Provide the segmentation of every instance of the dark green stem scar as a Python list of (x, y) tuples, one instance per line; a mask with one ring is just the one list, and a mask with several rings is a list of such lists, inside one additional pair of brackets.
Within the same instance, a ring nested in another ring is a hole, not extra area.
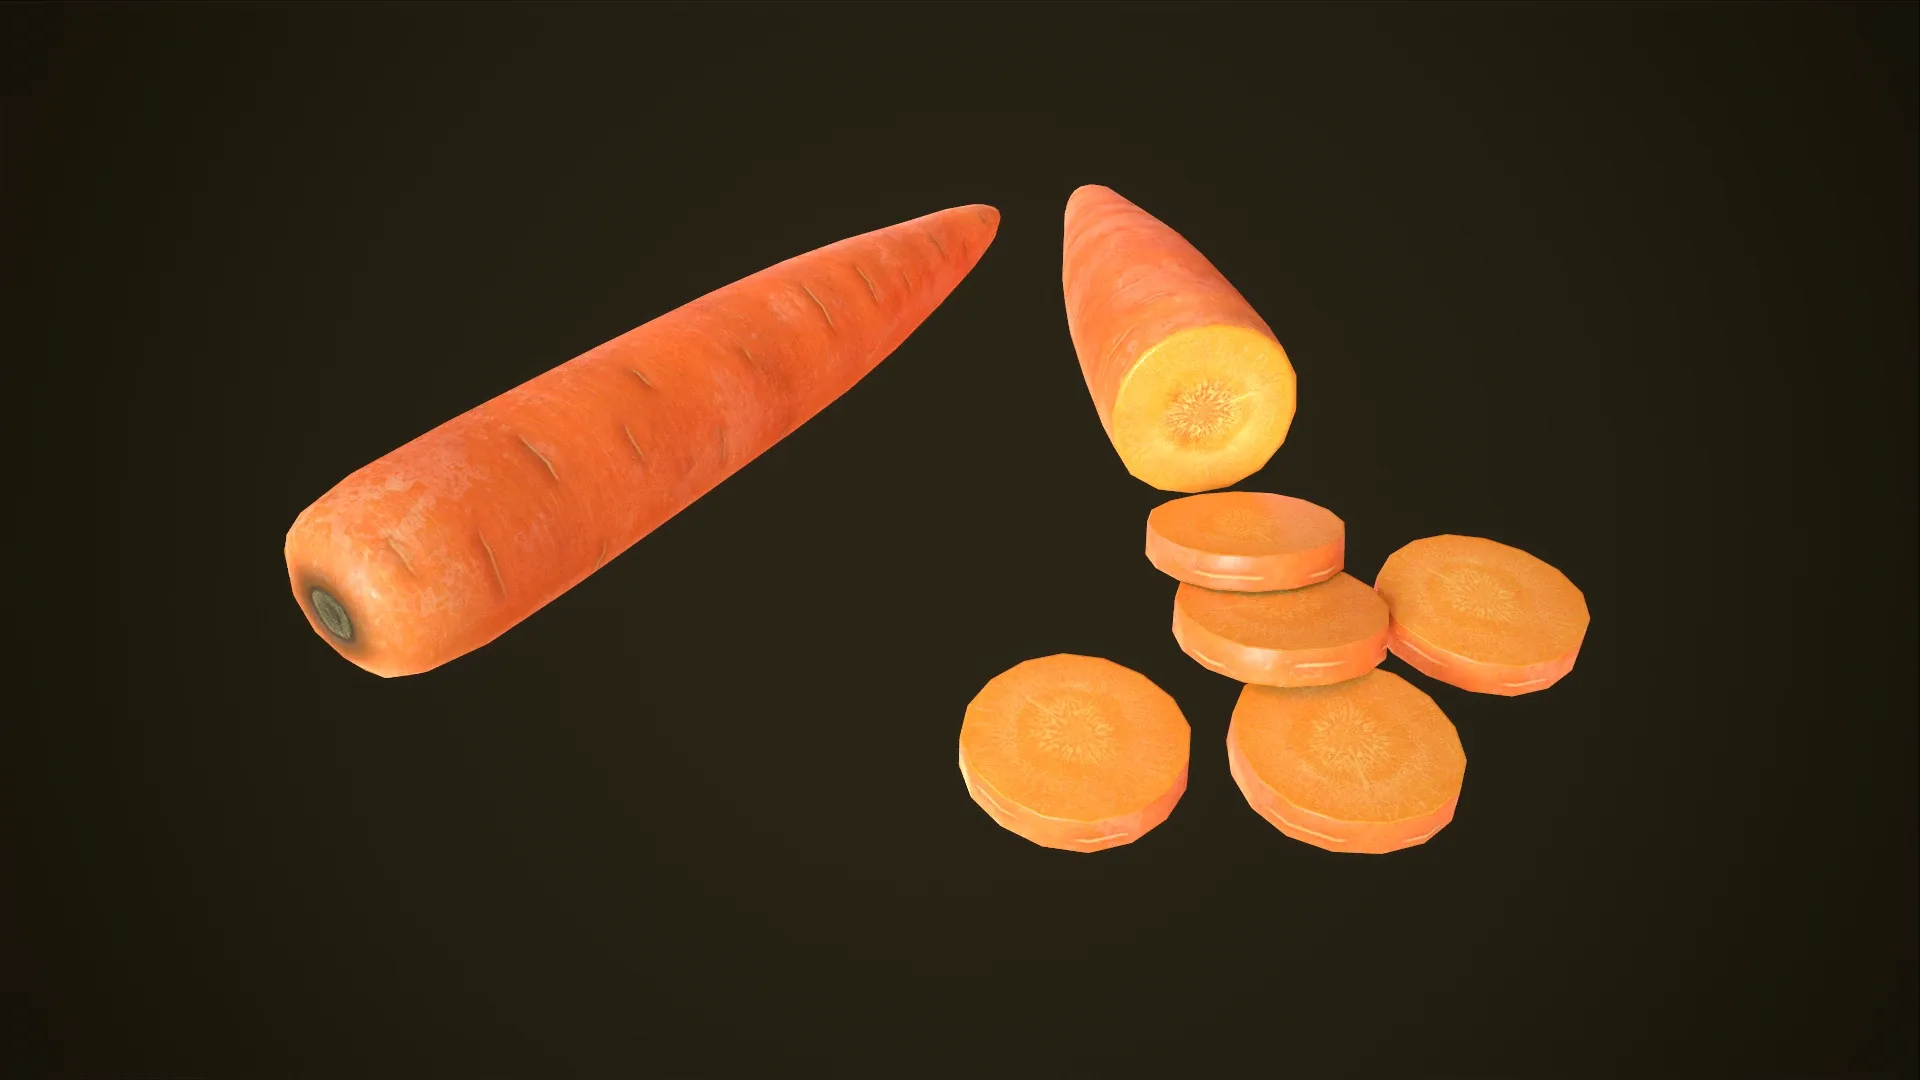
[(332, 596), (323, 589), (313, 588), (310, 595), (313, 605), (320, 620), (333, 634), (346, 641), (353, 641), (353, 626), (344, 607)]

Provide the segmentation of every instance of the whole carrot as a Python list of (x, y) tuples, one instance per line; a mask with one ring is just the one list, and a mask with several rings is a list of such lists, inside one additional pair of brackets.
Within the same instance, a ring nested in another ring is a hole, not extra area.
[(584, 579), (838, 398), (903, 342), (972, 269), (997, 233), (998, 210), (975, 204), (951, 209), (851, 238), (791, 259), (704, 296), (581, 355), (447, 422), (349, 475), (298, 516), (286, 537), (285, 554), (293, 593), (316, 633), (346, 658), (370, 672), (389, 677), (424, 672), (488, 643)]

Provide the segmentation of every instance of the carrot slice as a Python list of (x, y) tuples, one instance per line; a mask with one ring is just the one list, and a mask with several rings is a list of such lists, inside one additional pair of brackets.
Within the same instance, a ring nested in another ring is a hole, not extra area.
[(1184, 652), (1204, 666), (1241, 682), (1286, 687), (1319, 686), (1356, 678), (1375, 668), (1385, 658), (1388, 623), (1387, 606), (1372, 589), (1341, 572), (1323, 583), (1293, 590), (1259, 593), (1220, 592), (1182, 583), (1175, 595), (1173, 633)]
[(1559, 570), (1522, 550), (1480, 537), (1445, 535), (1413, 541), (1386, 559), (1375, 584), (1392, 614), (1388, 647), (1409, 665), (1434, 679), (1474, 692), (1512, 696), (1543, 690), (1565, 676), (1573, 667), (1591, 619), (1583, 593)]
[(1090, 184), (1074, 191), (1066, 207), (1063, 252), (1063, 285), (1070, 334), (1101, 423), (1127, 470), (1138, 479), (1163, 490), (1195, 492), (1230, 486), (1261, 468), (1283, 442), (1295, 412), (1297, 377), (1287, 355), (1268, 326), (1217, 269), (1178, 233), (1108, 188)]
[(1219, 591), (1258, 592), (1296, 589), (1324, 581), (1344, 568), (1344, 523), (1330, 511), (1304, 500), (1267, 492), (1215, 492), (1171, 500), (1153, 509), (1148, 516), (1146, 555), (1156, 568), (1180, 581)]
[(1391, 672), (1378, 670), (1333, 686), (1289, 689), (1249, 685), (1242, 691), (1231, 719), (1227, 739), (1230, 772), (1251, 806), (1286, 835), (1329, 851), (1380, 854), (1423, 843), (1452, 820), (1463, 783), (1466, 758), (1455, 727), (1429, 696)]
[(1133, 842), (1168, 818), (1186, 788), (1191, 729), (1175, 701), (1145, 676), (1106, 659), (1070, 654), (1058, 654), (1023, 662), (991, 679), (967, 707), (959, 741), (959, 766), (970, 796), (996, 823), (1040, 846), (1075, 851), (1099, 851)]
[(992, 207), (967, 205), (846, 239), (749, 276), (651, 321), (466, 412), (353, 473), (299, 515), (286, 537), (285, 555), (293, 591), (315, 632), (351, 662), (388, 677), (423, 672), (485, 645), (591, 574), (838, 398), (901, 344), (971, 270), (995, 236), (1000, 215)]

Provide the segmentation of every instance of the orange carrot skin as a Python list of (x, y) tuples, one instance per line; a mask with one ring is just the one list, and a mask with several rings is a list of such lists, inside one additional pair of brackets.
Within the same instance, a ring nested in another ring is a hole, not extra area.
[(1388, 629), (1384, 628), (1375, 636), (1337, 646), (1308, 650), (1282, 650), (1245, 645), (1218, 635), (1191, 618), (1176, 606), (1172, 630), (1176, 641), (1184, 652), (1212, 671), (1244, 683), (1282, 687), (1304, 687), (1336, 684), (1365, 674), (1382, 664), (1388, 651)]
[(1501, 665), (1471, 659), (1440, 647), (1415, 633), (1396, 620), (1390, 624), (1387, 646), (1397, 656), (1409, 665), (1429, 677), (1472, 692), (1513, 697), (1544, 690), (1555, 684), (1574, 668), (1580, 649), (1578, 644), (1564, 656), (1537, 664), (1520, 667)]
[[(388, 678), (426, 671), (485, 645), (584, 579), (838, 398), (904, 341), (973, 268), (997, 232), (999, 213), (990, 206), (958, 207), (838, 242), (756, 273), (661, 316), (468, 411), (351, 474), (299, 515), (286, 537), (285, 553), (293, 593), (317, 634), (353, 663)], [(317, 587), (337, 600), (332, 610), (312, 595)], [(343, 608), (351, 636), (334, 632)]]
[(1111, 413), (1123, 379), (1144, 351), (1180, 331), (1218, 324), (1251, 330), (1278, 343), (1274, 333), (1230, 283), (1200, 252), (1171, 228), (1107, 187), (1087, 184), (1071, 194), (1065, 212), (1063, 283), (1070, 335), (1100, 419), (1110, 438), (1113, 434)]
[(1389, 619), (1382, 600), (1375, 630), (1353, 640), (1311, 648), (1283, 648), (1249, 644), (1233, 640), (1213, 630), (1189, 612), (1184, 601), (1200, 588), (1184, 582), (1176, 591), (1172, 628), (1173, 636), (1184, 652), (1208, 669), (1243, 683), (1294, 688), (1328, 685), (1363, 676), (1384, 661), (1389, 645)]
[(1279, 650), (1246, 645), (1226, 639), (1186, 616), (1176, 607), (1172, 633), (1183, 651), (1210, 670), (1243, 683), (1281, 687), (1304, 687), (1328, 685), (1359, 677), (1380, 666), (1388, 652), (1387, 629), (1369, 638), (1337, 646), (1310, 650)]
[(1331, 851), (1366, 854), (1382, 854), (1425, 843), (1454, 819), (1459, 797), (1455, 796), (1434, 812), (1416, 819), (1388, 824), (1342, 822), (1300, 807), (1256, 776), (1238, 745), (1230, 723), (1228, 743), (1229, 773), (1254, 809), (1288, 837)]
[(1309, 508), (1337, 526), (1317, 545), (1261, 554), (1230, 553), (1193, 547), (1175, 537), (1196, 531), (1179, 516), (1190, 499), (1210, 499), (1216, 496), (1194, 496), (1161, 504), (1149, 512), (1144, 553), (1155, 568), (1179, 581), (1217, 591), (1266, 592), (1301, 588), (1327, 580), (1344, 569), (1344, 524), (1329, 512), (1298, 499), (1266, 493), (1225, 493), (1234, 498), (1253, 496)]
[(1344, 569), (1344, 538), (1310, 551), (1251, 556), (1211, 553), (1183, 546), (1149, 529), (1144, 551), (1150, 563), (1163, 573), (1182, 582), (1220, 591), (1262, 592), (1297, 589), (1324, 581)]
[(1182, 768), (1173, 787), (1138, 812), (1097, 822), (1069, 821), (1046, 817), (998, 795), (990, 784), (970, 767), (963, 748), (959, 758), (959, 765), (968, 793), (975, 803), (1003, 828), (1041, 846), (1061, 850), (1093, 852), (1130, 844), (1168, 819), (1186, 791), (1190, 766)]

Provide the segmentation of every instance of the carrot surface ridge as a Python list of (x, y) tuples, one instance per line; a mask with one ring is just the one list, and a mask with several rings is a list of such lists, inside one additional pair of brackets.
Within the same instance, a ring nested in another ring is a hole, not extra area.
[(905, 340), (974, 267), (996, 234), (1000, 214), (990, 206), (953, 208), (830, 244), (736, 281), (600, 345), (442, 424), (346, 477), (296, 518), (286, 537), (285, 553), (292, 590), (315, 632), (355, 665), (387, 677), (424, 672), (485, 645), (590, 575), (841, 396)]

